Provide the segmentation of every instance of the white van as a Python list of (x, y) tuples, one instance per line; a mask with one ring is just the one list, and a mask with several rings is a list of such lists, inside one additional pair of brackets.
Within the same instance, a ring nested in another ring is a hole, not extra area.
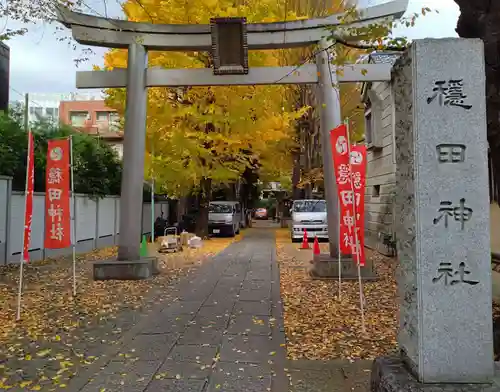
[(209, 203), (209, 215), (208, 219), (209, 233), (215, 235), (228, 235), (232, 237), (239, 233), (242, 226), (242, 216), (240, 203), (235, 201), (213, 201)]
[(308, 231), (307, 232), (308, 239), (314, 239), (315, 235), (319, 239), (328, 239), (327, 211), (326, 206), (326, 200), (308, 199), (305, 200), (295, 200), (292, 205), (291, 212), (292, 219), (291, 230), (291, 236), (292, 242), (301, 241), (304, 235), (304, 230)]

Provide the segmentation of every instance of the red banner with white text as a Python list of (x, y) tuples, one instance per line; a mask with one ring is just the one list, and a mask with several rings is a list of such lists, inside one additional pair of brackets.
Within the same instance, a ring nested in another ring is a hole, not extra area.
[(61, 139), (57, 140), (50, 140), (48, 144), (47, 157), (46, 178), (45, 215), (45, 237), (44, 246), (48, 249), (59, 249), (71, 246), (70, 207), (70, 143), (69, 139)]
[(25, 203), (24, 231), (23, 232), (23, 261), (27, 263), (29, 260), (29, 249), (31, 238), (31, 233), (33, 210), (34, 182), (34, 143), (32, 131), (28, 131), (27, 169)]
[(363, 266), (365, 265), (364, 236), (364, 194), (366, 178), (366, 146), (349, 146), (347, 134), (348, 130), (346, 125), (341, 125), (330, 132), (330, 137), (339, 202), (340, 218), (339, 231), (340, 229), (340, 249), (343, 254), (352, 254), (356, 262)]
[(349, 150), (347, 134), (347, 127), (343, 124), (336, 128), (330, 132), (330, 141), (332, 150), (339, 203), (340, 217), (340, 250), (342, 254), (351, 254), (351, 246), (350, 239), (354, 234), (354, 224), (352, 208), (349, 207), (349, 204), (342, 201), (352, 193), (351, 178), (351, 173), (349, 161)]
[[(366, 169), (367, 165), (366, 156), (367, 151), (365, 145), (355, 145), (350, 147), (350, 160), (352, 177), (352, 185), (354, 190), (356, 202), (357, 202), (355, 207), (356, 211), (356, 235), (351, 242), (353, 244), (357, 243), (357, 252), (355, 246), (353, 246), (352, 254), (362, 267), (365, 265), (365, 249), (364, 244), (365, 214), (364, 207), (366, 179)], [(358, 256), (359, 260), (355, 257)]]

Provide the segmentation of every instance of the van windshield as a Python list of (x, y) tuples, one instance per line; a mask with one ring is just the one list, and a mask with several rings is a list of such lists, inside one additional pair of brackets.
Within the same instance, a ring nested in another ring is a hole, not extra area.
[(233, 208), (232, 205), (224, 204), (210, 204), (209, 207), (209, 212), (212, 213), (231, 213), (233, 212)]
[(295, 201), (293, 204), (293, 212), (326, 212), (326, 204), (325, 200), (302, 200), (300, 201)]

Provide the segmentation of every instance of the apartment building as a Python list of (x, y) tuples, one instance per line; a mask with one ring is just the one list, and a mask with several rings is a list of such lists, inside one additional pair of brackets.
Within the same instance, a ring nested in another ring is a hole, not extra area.
[(38, 121), (46, 121), (55, 123), (59, 122), (59, 106), (62, 101), (91, 100), (95, 99), (102, 100), (101, 96), (94, 93), (29, 93), (29, 98), (28, 119), (30, 123)]
[(100, 99), (91, 99), (89, 100), (75, 100), (61, 101), (58, 109), (60, 121), (65, 124), (70, 125), (76, 130), (83, 132), (96, 137), (108, 144), (116, 151), (120, 158), (123, 156), (123, 133), (121, 130), (119, 114), (113, 109), (106, 106), (104, 100)]

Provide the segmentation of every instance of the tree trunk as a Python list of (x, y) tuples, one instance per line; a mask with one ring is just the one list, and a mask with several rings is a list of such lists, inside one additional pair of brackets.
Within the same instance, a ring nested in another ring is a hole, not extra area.
[[(305, 158), (305, 163), (304, 168), (306, 173), (310, 174), (312, 168), (311, 165), (312, 139), (310, 131), (310, 127), (307, 127), (307, 133), (303, 136), (305, 136), (304, 150)], [(312, 184), (310, 179), (305, 186), (305, 199), (312, 199)]]
[(179, 222), (179, 224), (182, 220), (182, 218), (186, 211), (187, 198), (184, 196), (183, 196), (179, 198), (177, 208), (177, 222)]
[(300, 158), (300, 154), (301, 153), (297, 152), (293, 154), (293, 161), (292, 182), (292, 196), (294, 200), (300, 199), (301, 190), (299, 189), (297, 185), (299, 184), (301, 175)]
[(211, 186), (212, 180), (206, 177), (201, 180), (200, 185), (200, 191), (197, 197), (198, 201), (198, 214), (196, 220), (196, 227), (195, 232), (197, 236), (203, 239), (209, 239), (208, 225), (209, 203), (211, 199)]
[(486, 76), (487, 132), (489, 145), (491, 153), (492, 163), (493, 181), (490, 181), (496, 189), (492, 193), (497, 194), (500, 189), (500, 2), (497, 0), (454, 0), (460, 8), (461, 14), (459, 18), (456, 30), (459, 36), (465, 38), (480, 38), (484, 41)]

